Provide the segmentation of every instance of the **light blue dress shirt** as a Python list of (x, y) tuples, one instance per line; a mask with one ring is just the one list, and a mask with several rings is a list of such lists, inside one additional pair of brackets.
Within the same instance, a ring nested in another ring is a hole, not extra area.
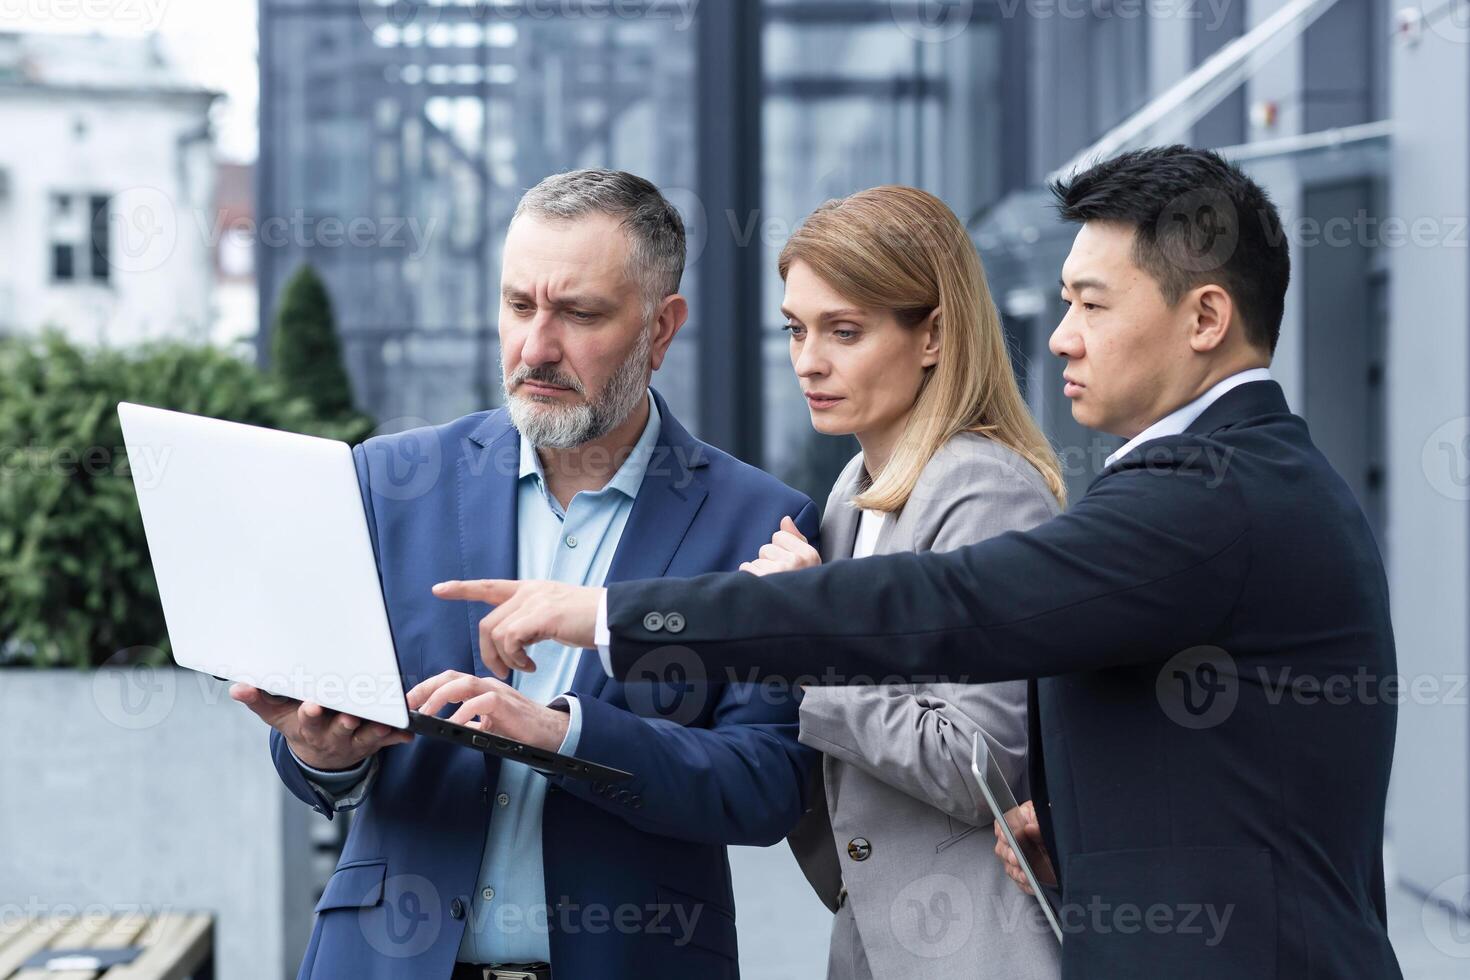
[[(546, 896), (542, 855), (542, 815), (547, 782), (539, 772), (518, 763), (502, 762), (477, 887), (458, 957), (460, 961), (483, 963), (549, 961)], [(550, 579), (574, 585), (601, 585), (605, 580), (659, 435), (662, 419), (650, 393), (648, 423), (627, 458), (602, 490), (577, 492), (565, 511), (549, 491), (538, 455), (526, 439), (522, 438), (517, 499), (518, 579)], [(531, 700), (553, 704), (564, 702), (570, 712), (569, 729), (559, 751), (574, 755), (581, 736), (581, 716), (577, 698), (568, 694), (580, 660), (579, 650), (546, 640), (527, 649), (539, 669), (532, 673), (514, 672), (510, 682)], [(338, 811), (358, 806), (370, 788), (379, 764), (375, 756), (349, 771), (320, 771), (296, 760), (312, 784), (333, 800)]]

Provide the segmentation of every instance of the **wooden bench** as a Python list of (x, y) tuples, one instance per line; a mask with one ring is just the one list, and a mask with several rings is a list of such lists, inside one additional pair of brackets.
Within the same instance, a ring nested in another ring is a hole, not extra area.
[[(213, 918), (207, 913), (133, 914), (0, 920), (0, 980), (186, 980), (213, 980)], [(80, 968), (48, 969), (43, 965), (24, 966), (39, 956), (55, 959), (68, 950), (97, 950), (139, 948), (139, 952), (130, 962), (99, 970), (78, 964)]]

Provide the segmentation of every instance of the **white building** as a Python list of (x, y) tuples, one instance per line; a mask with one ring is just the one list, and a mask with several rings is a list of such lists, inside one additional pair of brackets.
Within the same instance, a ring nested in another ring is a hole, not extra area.
[(217, 95), (185, 80), (164, 56), (155, 38), (0, 33), (0, 131), (8, 135), (0, 141), (0, 332), (30, 332), (53, 325), (80, 342), (116, 345), (163, 337), (206, 341), (213, 316), (211, 308), (214, 162), (209, 110)]

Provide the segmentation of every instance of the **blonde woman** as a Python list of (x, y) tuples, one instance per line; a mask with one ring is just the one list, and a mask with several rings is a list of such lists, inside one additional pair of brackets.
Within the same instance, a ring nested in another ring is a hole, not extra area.
[[(819, 555), (789, 521), (743, 570), (763, 574), (878, 553), (952, 549), (1041, 523), (1059, 511), (1065, 496), (1057, 459), (1023, 403), (978, 256), (958, 219), (938, 198), (913, 188), (886, 185), (823, 204), (794, 234), (779, 257), (791, 360), (816, 430), (827, 435), (855, 435), (862, 449), (838, 477), (825, 509)], [(808, 879), (834, 914), (828, 978), (1056, 978), (1059, 952), (1033, 901), (1013, 886), (994, 853), (990, 813), (969, 770), (973, 733), (983, 732), (1018, 799), (1027, 800), (1027, 685), (1021, 681), (981, 685), (808, 686), (801, 707), (800, 741), (825, 753), (820, 784), (811, 809), (788, 840)]]

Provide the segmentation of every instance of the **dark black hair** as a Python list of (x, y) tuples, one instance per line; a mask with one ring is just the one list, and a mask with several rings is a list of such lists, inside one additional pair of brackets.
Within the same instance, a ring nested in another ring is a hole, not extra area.
[(1176, 145), (1127, 151), (1049, 186), (1064, 221), (1114, 221), (1134, 226), (1133, 260), (1158, 283), (1167, 303), (1176, 304), (1186, 291), (1207, 283), (1219, 284), (1231, 297), (1240, 314), (1248, 340), (1260, 348), (1273, 353), (1278, 340), (1290, 268), (1289, 250), (1276, 207), (1258, 184), (1215, 152)]

